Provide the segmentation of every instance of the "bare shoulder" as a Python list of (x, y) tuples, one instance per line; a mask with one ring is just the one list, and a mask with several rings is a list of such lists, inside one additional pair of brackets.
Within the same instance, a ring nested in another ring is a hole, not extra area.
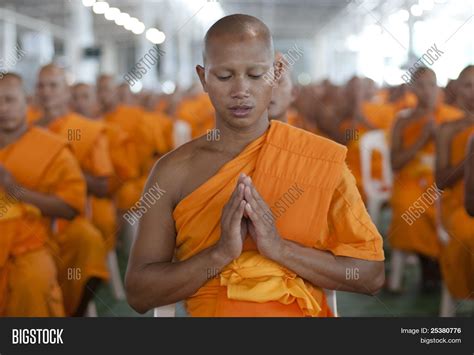
[(170, 201), (174, 206), (181, 200), (185, 186), (189, 184), (188, 180), (193, 178), (193, 173), (202, 158), (200, 153), (205, 149), (205, 137), (200, 137), (184, 144), (160, 158), (155, 164), (148, 179), (148, 186), (157, 184), (169, 193)]

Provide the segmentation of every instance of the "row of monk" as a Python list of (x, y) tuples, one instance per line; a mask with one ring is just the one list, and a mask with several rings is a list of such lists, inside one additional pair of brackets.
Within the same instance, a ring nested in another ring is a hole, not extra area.
[[(474, 68), (468, 66), (455, 81), (442, 91), (437, 87), (435, 72), (426, 68), (418, 69), (413, 84), (378, 90), (371, 80), (354, 77), (343, 88), (328, 82), (299, 88), (293, 86), (288, 64), (280, 53), (275, 54), (269, 29), (252, 16), (230, 15), (220, 20), (209, 29), (204, 42), (204, 66), (196, 66), (204, 93), (195, 86), (183, 94), (157, 95), (148, 91), (134, 96), (126, 84), (118, 86), (111, 75), (100, 75), (95, 86), (81, 83), (68, 87), (64, 70), (52, 63), (40, 69), (35, 96), (27, 101), (20, 76), (10, 73), (0, 78), (0, 316), (82, 316), (100, 283), (108, 278), (106, 255), (114, 250), (128, 210), (136, 205), (142, 193), (157, 187), (162, 193), (159, 200), (145, 207), (132, 249), (126, 279), (127, 301), (139, 312), (185, 300), (187, 312), (193, 316), (332, 316), (323, 289), (375, 294), (384, 284), (383, 241), (365, 208), (360, 153), (359, 139), (370, 130), (384, 130), (389, 147), (394, 178), (391, 201), (392, 221), (388, 235), (391, 248), (420, 254), (425, 288), (434, 287), (439, 279), (437, 264), (440, 260), (443, 279), (454, 297), (465, 298), (474, 296), (474, 220), (468, 213), (474, 214), (474, 154), (467, 152), (469, 138), (474, 131)], [(402, 217), (435, 182), (442, 191), (442, 223), (451, 238), (445, 246), (437, 238), (438, 221), (433, 203), (409, 223)], [(268, 206), (275, 206), (296, 183), (301, 194), (276, 218)], [(382, 155), (373, 154), (371, 175), (376, 179), (382, 174)], [(273, 70), (275, 83), (262, 78)]]

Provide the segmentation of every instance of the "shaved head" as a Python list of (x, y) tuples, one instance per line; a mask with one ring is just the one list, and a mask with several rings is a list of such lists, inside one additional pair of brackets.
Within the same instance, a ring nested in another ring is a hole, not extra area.
[(215, 39), (225, 39), (233, 41), (243, 42), (250, 39), (257, 39), (261, 40), (263, 45), (262, 50), (267, 51), (272, 58), (273, 56), (273, 40), (269, 29), (264, 23), (255, 17), (249, 15), (239, 14), (234, 14), (222, 18), (212, 25), (206, 34), (204, 41), (203, 62), (206, 63), (208, 52), (213, 46), (215, 43)]
[(11, 132), (15, 131), (20, 127), (24, 125), (26, 121), (26, 111), (27, 107), (25, 91), (24, 91), (22, 78), (18, 75), (13, 73), (6, 73), (0, 76), (0, 132)]
[(46, 115), (51, 117), (64, 114), (68, 109), (70, 94), (69, 87), (67, 83), (65, 70), (54, 64), (49, 64), (42, 67), (38, 75), (37, 92), (40, 105), (45, 112)]
[(233, 130), (264, 130), (268, 124), (268, 107), (271, 100), (273, 83), (275, 78), (275, 65), (272, 38), (268, 27), (258, 19), (251, 16), (238, 14), (225, 17), (216, 22), (208, 31), (204, 40), (204, 51), (203, 55), (204, 67), (197, 65), (196, 70), (204, 90), (208, 94), (216, 112), (216, 123), (218, 128), (221, 124)]
[(72, 97), (71, 104), (74, 111), (86, 117), (90, 118), (94, 118), (97, 116), (98, 106), (95, 89), (93, 86), (85, 83), (78, 83), (72, 87)]

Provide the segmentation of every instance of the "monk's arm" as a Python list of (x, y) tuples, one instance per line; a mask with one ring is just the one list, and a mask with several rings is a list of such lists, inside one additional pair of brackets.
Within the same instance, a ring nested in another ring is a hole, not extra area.
[(8, 171), (4, 167), (0, 165), (0, 186), (10, 195), (16, 200), (36, 206), (40, 210), (43, 215), (52, 217), (68, 219), (72, 219), (77, 215), (77, 211), (72, 207), (61, 199), (52, 195), (34, 191), (20, 185)]
[(395, 170), (399, 170), (415, 157), (416, 153), (427, 143), (431, 136), (431, 131), (428, 129), (424, 129), (422, 134), (420, 138), (415, 141), (412, 145), (405, 148), (403, 138), (403, 131), (406, 125), (410, 120), (407, 118), (401, 118), (397, 120), (393, 129), (392, 139), (391, 154), (391, 158), (392, 168)]
[(84, 173), (84, 175), (87, 185), (88, 194), (90, 194), (100, 198), (104, 198), (108, 196), (109, 186), (109, 178), (107, 177), (98, 177), (90, 175), (91, 174)]
[(437, 132), (436, 137), (436, 181), (437, 186), (441, 189), (444, 189), (451, 186), (462, 178), (464, 174), (464, 169), (462, 168), (465, 163), (465, 159), (453, 166), (451, 163), (451, 156), (452, 146), (451, 146), (454, 134), (459, 131), (457, 126), (459, 122), (451, 122), (442, 125)]
[(470, 216), (474, 217), (474, 136), (472, 136), (469, 143), (467, 154), (467, 163), (465, 166), (465, 206), (467, 211)]
[(56, 218), (60, 218), (70, 220), (77, 216), (78, 212), (72, 207), (58, 197), (37, 192), (27, 189), (23, 187), (19, 187), (16, 191), (18, 191), (17, 196), (20, 201), (31, 204), (39, 208), (43, 215)]
[(384, 263), (381, 261), (371, 261), (341, 256), (335, 256), (329, 252), (303, 246), (294, 242), (282, 239), (281, 244), (270, 258), (291, 270), (314, 285), (326, 289), (371, 294), (377, 293), (383, 285), (384, 281)]
[[(128, 303), (138, 312), (143, 313), (150, 309), (180, 301), (194, 294), (199, 288), (224, 267), (233, 260), (228, 254), (222, 252), (219, 243), (202, 251), (183, 261), (173, 261), (176, 237), (175, 224), (173, 217), (174, 196), (173, 188), (178, 185), (176, 176), (187, 176), (176, 169), (170, 173), (166, 173), (166, 164), (160, 161), (155, 167), (148, 181), (145, 191), (159, 183), (160, 188), (165, 192), (150, 208), (142, 217), (139, 223), (137, 238), (132, 248), (125, 281)], [(238, 220), (239, 227), (241, 222)]]

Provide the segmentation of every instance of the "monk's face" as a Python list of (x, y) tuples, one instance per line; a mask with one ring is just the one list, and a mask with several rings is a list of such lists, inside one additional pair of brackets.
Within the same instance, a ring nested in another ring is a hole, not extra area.
[(129, 86), (127, 84), (123, 84), (119, 86), (118, 90), (118, 94), (119, 100), (122, 104), (127, 105), (133, 105), (135, 101), (133, 95), (130, 90)]
[(117, 100), (117, 88), (112, 78), (108, 77), (101, 77), (97, 83), (97, 96), (100, 104), (103, 110), (107, 110), (108, 108), (112, 107), (116, 104)]
[(25, 94), (18, 79), (12, 78), (3, 78), (0, 82), (0, 130), (6, 132), (14, 131), (26, 121), (26, 111), (27, 107)]
[(466, 109), (470, 111), (474, 110), (474, 69), (470, 69), (465, 73), (463, 75), (460, 79), (458, 85), (457, 83), (457, 88), (456, 92), (458, 96), (459, 101), (462, 106), (462, 108)]
[(70, 92), (64, 76), (63, 72), (57, 69), (51, 68), (41, 70), (38, 78), (37, 89), (37, 93), (40, 106), (46, 111), (58, 110), (68, 106), (70, 96)]
[(79, 113), (87, 117), (93, 117), (97, 102), (94, 88), (89, 85), (76, 85), (72, 90), (72, 106), (74, 111)]
[(273, 89), (271, 101), (268, 110), (268, 115), (269, 119), (280, 119), (285, 116), (287, 111), (292, 103), (295, 99), (295, 93), (291, 80), (289, 72), (284, 72), (281, 77), (277, 84)]
[(417, 97), (419, 105), (426, 108), (433, 109), (436, 105), (438, 94), (438, 88), (436, 80), (436, 76), (430, 71), (427, 71), (419, 75), (414, 84), (414, 92)]
[(221, 120), (232, 127), (250, 127), (261, 119), (267, 120), (267, 109), (271, 101), (272, 91), (271, 83), (266, 77), (273, 77), (273, 63), (274, 55), (272, 49), (267, 44), (265, 40), (258, 36), (254, 37), (239, 37), (235, 35), (215, 36), (208, 43), (206, 54), (205, 68), (197, 66), (197, 71), (204, 89), (209, 95), (211, 101), (216, 111), (217, 121)]

